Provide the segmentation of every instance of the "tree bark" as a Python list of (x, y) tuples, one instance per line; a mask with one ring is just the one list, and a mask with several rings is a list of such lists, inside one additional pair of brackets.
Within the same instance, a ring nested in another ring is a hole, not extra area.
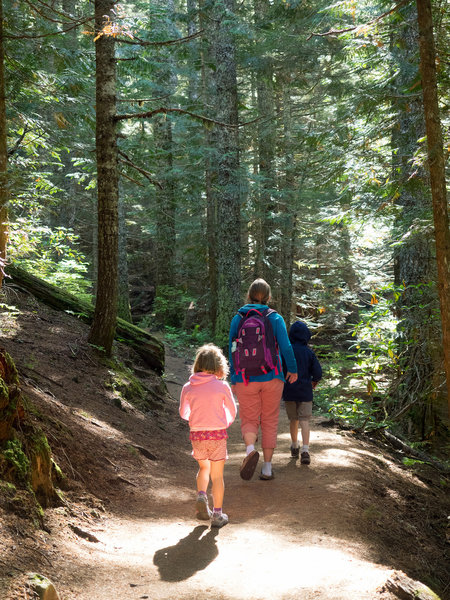
[(5, 79), (4, 66), (4, 48), (3, 7), (3, 1), (0, 0), (0, 289), (2, 285), (4, 273), (3, 269), (6, 261), (7, 255), (8, 223), (8, 216), (7, 205), (8, 201), (7, 172), (8, 161), (7, 160), (7, 136)]
[(107, 356), (111, 355), (116, 325), (118, 290), (118, 174), (116, 132), (114, 118), (116, 114), (116, 66), (114, 52), (114, 38), (103, 33), (105, 16), (114, 17), (114, 0), (95, 0), (95, 19), (96, 45), (96, 140), (98, 216), (98, 272), (96, 301), (94, 317), (89, 337), (89, 342), (102, 348)]
[[(214, 191), (217, 186), (217, 150), (216, 129), (204, 127), (204, 134), (206, 150), (205, 161), (205, 184), (206, 206), (206, 233), (208, 253), (209, 308), (209, 314), (213, 332), (215, 331), (217, 316), (218, 290), (217, 283), (217, 199)], [(206, 114), (210, 113), (207, 109), (214, 101), (213, 91), (214, 87), (213, 75), (211, 67), (212, 36), (210, 35), (203, 40), (201, 48), (201, 93), (203, 106)], [(208, 8), (206, 8), (204, 0), (199, 0), (199, 17), (200, 29), (209, 29), (210, 16)]]
[(127, 251), (127, 238), (126, 211), (123, 199), (119, 193), (118, 208), (118, 228), (119, 232), (118, 247), (118, 318), (119, 317), (131, 323), (132, 319), (130, 303), (129, 284), (128, 256)]
[[(159, 115), (154, 118), (153, 129), (157, 168), (157, 179), (161, 184), (162, 188), (156, 188), (156, 204), (157, 208), (156, 223), (156, 250), (157, 286), (175, 286), (175, 268), (176, 234), (175, 222), (176, 210), (175, 182), (173, 170), (173, 145), (172, 122), (170, 116), (164, 115)], [(176, 89), (177, 80), (174, 70), (172, 57), (162, 55), (159, 59), (161, 66), (155, 78), (161, 95), (169, 94), (173, 95)], [(165, 5), (167, 12), (167, 17), (170, 21), (167, 28), (169, 38), (177, 35), (171, 22), (174, 17), (174, 5), (173, 0), (166, 0), (160, 4)]]
[(427, 137), (428, 155), (428, 165), (430, 173), (431, 190), (433, 206), (439, 298), (440, 302), (444, 358), (446, 376), (448, 407), (448, 415), (450, 419), (450, 235), (448, 209), (446, 191), (445, 163), (443, 148), (443, 141), (437, 90), (436, 65), (436, 55), (434, 43), (431, 4), (431, 0), (417, 0), (419, 34), (423, 99)]
[[(218, 312), (215, 331), (217, 340), (221, 343), (227, 339), (230, 321), (240, 303), (240, 285), (241, 281), (240, 268), (240, 205), (239, 152), (237, 128), (217, 127), (218, 162), (217, 167), (217, 266), (218, 280), (217, 284)], [(235, 46), (231, 31), (231, 23), (234, 13), (234, 0), (224, 0), (213, 5), (214, 26), (212, 54), (216, 68), (214, 75), (216, 119), (221, 122), (233, 125), (238, 124), (237, 89)]]

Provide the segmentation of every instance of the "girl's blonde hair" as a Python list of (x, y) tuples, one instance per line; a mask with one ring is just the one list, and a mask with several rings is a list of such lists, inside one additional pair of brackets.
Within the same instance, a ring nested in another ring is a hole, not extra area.
[(248, 290), (247, 295), (247, 299), (250, 303), (254, 303), (267, 304), (271, 297), (271, 289), (269, 284), (262, 278), (258, 278), (251, 284)]
[(229, 370), (228, 363), (220, 348), (219, 348), (213, 344), (205, 344), (197, 350), (195, 360), (192, 369), (192, 373), (203, 372), (216, 375), (220, 379), (224, 379), (228, 376)]

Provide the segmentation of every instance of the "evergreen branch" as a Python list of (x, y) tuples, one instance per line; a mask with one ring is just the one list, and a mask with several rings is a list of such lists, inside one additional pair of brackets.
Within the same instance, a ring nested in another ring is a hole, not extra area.
[(410, 0), (402, 0), (391, 9), (364, 24), (350, 27), (339, 30), (329, 30), (328, 32), (320, 33), (311, 33), (307, 38), (307, 42), (313, 37), (322, 37), (339, 35), (345, 33), (363, 28), (373, 24), (381, 20), (395, 12), (410, 2)]
[(38, 3), (44, 6), (54, 13), (67, 19), (73, 22), (81, 20), (79, 19), (73, 19), (72, 16), (71, 16), (66, 13), (62, 11), (56, 10), (54, 7), (47, 3), (42, 0), (37, 0)]
[(204, 33), (204, 29), (188, 36), (181, 38), (170, 40), (158, 42), (152, 42), (148, 41), (135, 37), (131, 40), (123, 38), (115, 38), (115, 41), (133, 45), (148, 46), (162, 46), (173, 45), (179, 43), (183, 43), (188, 42), (200, 36)]
[(62, 24), (67, 24), (71, 23), (80, 22), (80, 19), (74, 19), (68, 15), (57, 11), (41, 0), (38, 0), (41, 4), (50, 10), (52, 10), (56, 14), (60, 14), (58, 15), (63, 16), (67, 19), (63, 21), (59, 19), (55, 19), (45, 14), (35, 6), (35, 4), (29, 0), (24, 0), (25, 2), (30, 8), (44, 19), (53, 23)]
[(151, 173), (133, 163), (129, 157), (125, 153), (119, 149), (118, 151), (120, 155), (124, 157), (123, 159), (119, 159), (119, 161), (133, 168), (143, 175), (149, 181), (153, 184), (163, 190), (163, 186), (159, 182), (155, 180), (151, 177)]
[(230, 128), (239, 128), (253, 123), (260, 120), (260, 117), (254, 119), (248, 122), (235, 124), (224, 123), (183, 109), (177, 108), (171, 108), (162, 107), (142, 113), (133, 113), (118, 115), (114, 117), (114, 121), (118, 121), (136, 118), (150, 118), (158, 114), (166, 114), (173, 112), (190, 116), (203, 122)]

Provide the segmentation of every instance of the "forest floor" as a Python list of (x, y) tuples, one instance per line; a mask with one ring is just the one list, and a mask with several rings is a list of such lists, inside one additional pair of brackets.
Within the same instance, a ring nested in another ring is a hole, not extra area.
[[(394, 570), (403, 572), (413, 579), (421, 580), (445, 598), (449, 597), (446, 531), (449, 502), (440, 472), (423, 464), (420, 473), (403, 466), (400, 456), (370, 439), (329, 426), (325, 417), (313, 417), (310, 467), (290, 458), (287, 418), (281, 410), (278, 445), (274, 455), (274, 481), (259, 481), (257, 472), (249, 483), (239, 479), (239, 466), (245, 454), (237, 421), (230, 427), (224, 508), (231, 522), (220, 530), (210, 530), (208, 523), (196, 521), (194, 512), (196, 463), (190, 455), (187, 426), (177, 415), (180, 388), (189, 375), (189, 360), (167, 349), (165, 381), (169, 392), (162, 407), (143, 413), (119, 397), (111, 366), (105, 365), (86, 342), (88, 327), (72, 316), (42, 306), (33, 297), (10, 291), (6, 304), (19, 310), (4, 309), (0, 324), (3, 345), (17, 363), (24, 395), (35, 405), (32, 416), (46, 432), (55, 458), (65, 474), (63, 506), (45, 509), (44, 528), (35, 528), (21, 511), (11, 512), (0, 495), (0, 597), (4, 600), (26, 600), (34, 597), (26, 582), (28, 572), (37, 572), (53, 581), (61, 600), (216, 599), (384, 600), (396, 598), (384, 585)], [(119, 359), (133, 368), (148, 389), (158, 382), (125, 346), (117, 345)]]

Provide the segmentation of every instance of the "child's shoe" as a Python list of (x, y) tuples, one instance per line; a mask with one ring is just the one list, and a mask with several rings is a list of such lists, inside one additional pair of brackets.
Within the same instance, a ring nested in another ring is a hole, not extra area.
[(211, 527), (220, 528), (227, 524), (228, 522), (228, 515), (222, 512), (220, 513), (213, 512), (211, 518)]
[(311, 461), (309, 452), (305, 451), (301, 453), (301, 464), (308, 465), (309, 465)]
[(208, 500), (206, 495), (199, 494), (196, 501), (196, 517), (201, 520), (210, 520), (212, 513), (208, 505)]
[(295, 447), (291, 446), (290, 451), (291, 449), (291, 457), (297, 459), (299, 458), (300, 447)]

